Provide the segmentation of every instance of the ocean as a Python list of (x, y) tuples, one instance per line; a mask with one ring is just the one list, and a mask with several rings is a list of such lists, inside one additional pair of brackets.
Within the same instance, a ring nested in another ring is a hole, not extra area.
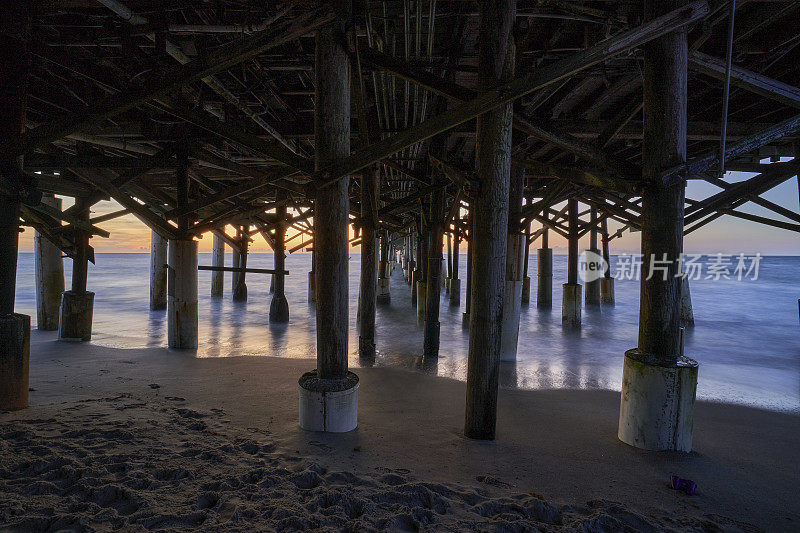
[[(698, 399), (753, 406), (772, 410), (800, 412), (800, 322), (798, 311), (800, 257), (762, 257), (757, 279), (700, 279), (690, 281), (696, 325), (685, 332), (685, 354), (700, 362)], [(566, 278), (566, 255), (553, 256), (553, 310), (539, 310), (535, 305), (536, 277), (536, 252), (532, 248), (529, 265), (532, 303), (522, 308), (517, 362), (501, 364), (500, 387), (528, 389), (620, 389), (623, 353), (637, 344), (639, 282), (634, 279), (616, 279), (616, 306), (583, 309), (582, 327), (574, 332), (561, 327), (561, 284)], [(286, 293), (290, 310), (290, 324), (272, 325), (268, 322), (270, 275), (247, 274), (248, 303), (231, 302), (231, 274), (226, 272), (224, 298), (210, 298), (210, 271), (199, 271), (199, 357), (265, 356), (315, 358), (315, 309), (307, 303), (307, 275), (311, 262), (311, 254), (297, 253), (287, 257)], [(392, 304), (378, 307), (376, 323), (377, 356), (374, 362), (359, 362), (356, 320), (360, 259), (358, 252), (350, 256), (350, 366), (366, 364), (400, 367), (461, 380), (466, 378), (468, 330), (462, 327), (466, 285), (466, 253), (460, 255), (461, 307), (452, 307), (442, 290), (440, 358), (426, 361), (421, 358), (423, 327), (410, 303), (410, 288), (403, 280), (399, 266), (391, 279)], [(157, 348), (169, 356), (166, 346), (166, 311), (149, 311), (149, 253), (98, 253), (89, 270), (88, 289), (96, 293), (92, 343), (117, 348)], [(56, 333), (35, 331), (36, 314), (33, 253), (19, 254), (16, 311), (31, 315), (36, 341), (58, 342)], [(252, 253), (247, 260), (250, 268), (272, 268), (272, 253)], [(211, 265), (211, 253), (200, 253), (199, 265)], [(71, 260), (64, 260), (68, 288)], [(226, 264), (231, 266), (231, 254), (226, 255)], [(619, 266), (619, 256), (611, 260)]]

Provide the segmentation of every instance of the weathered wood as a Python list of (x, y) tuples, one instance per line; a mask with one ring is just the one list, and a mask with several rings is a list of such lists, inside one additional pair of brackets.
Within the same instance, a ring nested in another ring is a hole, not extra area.
[(167, 316), (168, 344), (169, 348), (186, 349), (193, 349), (198, 347), (198, 271), (197, 242), (193, 240), (170, 240), (168, 247), (168, 297)]
[[(348, 362), (348, 265), (349, 173), (329, 187), (318, 188), (315, 195), (314, 228), (314, 265), (316, 293), (317, 355), (317, 373), (321, 379), (339, 379), (347, 376)], [(349, 19), (350, 6), (348, 0), (337, 0), (337, 18), (335, 22), (319, 29), (316, 36), (314, 129), (315, 133), (315, 165), (318, 170), (350, 155), (350, 64), (340, 36), (344, 35), (345, 22)]]
[(239, 269), (235, 278), (236, 283), (233, 289), (232, 297), (233, 301), (242, 302), (246, 302), (248, 295), (246, 280), (249, 239), (247, 227), (243, 226), (237, 226), (237, 241), (239, 244), (238, 265), (234, 263)]
[[(730, 82), (749, 91), (794, 108), (800, 108), (800, 88), (782, 82), (732, 64), (730, 71)], [(727, 62), (695, 50), (689, 56), (689, 66), (693, 69), (719, 80), (725, 80)]]
[[(800, 131), (800, 115), (796, 115), (749, 136), (734, 144), (730, 145), (726, 148), (724, 157), (726, 161), (748, 153), (775, 140)], [(658, 176), (653, 176), (653, 180), (658, 180), (667, 185), (680, 184), (714, 167), (719, 165), (719, 149), (687, 163), (678, 164), (660, 172)]]
[[(481, 188), (473, 203), (474, 215), (473, 233), (474, 245), (472, 264), (474, 281), (471, 288), (471, 306), (467, 379), (465, 434), (470, 439), (495, 439), (501, 334), (508, 213), (512, 111), (511, 104), (488, 107), (489, 111), (479, 116), (477, 123), (476, 140), (477, 177)], [(478, 62), (480, 98), (495, 92), (502, 79), (513, 73), (514, 55), (510, 32), (515, 16), (516, 0), (494, 0), (480, 3), (481, 19), (478, 41)]]
[[(274, 291), (270, 306), (269, 318), (271, 322), (284, 323), (289, 321), (289, 308), (287, 299), (285, 293), (285, 277), (283, 273), (285, 269), (285, 240), (287, 224), (287, 209), (285, 205), (280, 205), (276, 210), (277, 224), (273, 236), (273, 242), (274, 270), (277, 272), (273, 275), (274, 287)], [(282, 200), (286, 194), (282, 191), (279, 191), (277, 200)]]
[[(679, 256), (683, 250), (683, 218), (685, 190), (681, 184), (666, 186), (659, 176), (664, 169), (684, 164), (686, 159), (687, 105), (687, 38), (685, 32), (672, 32), (645, 46), (643, 91), (644, 97), (643, 175), (641, 251), (643, 255), (641, 283), (638, 351), (645, 359), (663, 364), (675, 364), (679, 357), (680, 301), (681, 293)], [(654, 270), (654, 275), (648, 277), (653, 260), (665, 261), (660, 264), (666, 271)], [(651, 14), (669, 6), (651, 6)]]
[[(75, 256), (73, 257), (71, 289), (74, 293), (79, 294), (86, 292), (87, 284), (88, 267), (89, 239), (90, 235), (86, 232), (76, 228), (73, 231), (73, 239), (75, 243)], [(81, 206), (76, 216), (87, 222), (89, 218), (90, 206), (82, 199), (78, 199), (75, 204)]]
[(575, 198), (571, 198), (568, 202), (569, 232), (568, 243), (568, 270), (567, 283), (573, 285), (578, 284), (578, 258), (579, 252), (578, 248), (579, 244), (578, 237), (578, 203)]
[[(213, 234), (212, 255), (212, 267), (224, 267), (225, 261), (225, 244), (223, 239), (217, 234)], [(222, 297), (224, 290), (224, 271), (212, 271), (211, 280), (211, 297)]]
[[(37, 329), (53, 331), (58, 330), (59, 310), (61, 294), (65, 289), (63, 261), (60, 249), (46, 238), (41, 232), (36, 231), (34, 241), (36, 298), (37, 308)], [(46, 194), (41, 201), (60, 211), (62, 200)]]
[(438, 357), (440, 334), (439, 313), (443, 236), (444, 191), (440, 189), (432, 193), (430, 205), (430, 222), (428, 233), (426, 288), (425, 321), (423, 340), (423, 357)]
[(477, 117), (483, 113), (502, 107), (529, 93), (547, 86), (589, 67), (644, 44), (701, 18), (708, 13), (708, 5), (704, 0), (700, 0), (617, 35), (564, 59), (534, 70), (524, 76), (482, 92), (479, 96), (361, 150), (337, 163), (333, 163), (317, 170), (316, 179), (321, 184), (329, 184), (408, 147)]
[(162, 310), (167, 308), (167, 281), (168, 241), (162, 237), (155, 231), (151, 231), (150, 270), (150, 310)]
[(378, 212), (379, 182), (379, 174), (376, 167), (370, 175), (362, 174), (361, 181), (361, 199), (362, 221), (361, 230), (362, 234), (361, 243), (359, 299), (358, 323), (359, 327), (359, 356), (369, 361), (375, 356), (376, 277), (376, 228)]
[[(29, 63), (28, 44), (30, 37), (32, 12), (26, 4), (10, 0), (4, 0), (0, 5), (3, 12), (0, 16), (0, 103), (0, 146), (6, 146), (19, 142), (26, 123), (26, 108), (28, 92)], [(0, 153), (0, 317), (14, 313), (18, 248), (20, 204), (19, 190), (25, 177), (22, 171), (22, 159), (12, 154)], [(18, 324), (9, 322), (2, 333), (10, 336)], [(5, 338), (0, 338), (0, 343), (5, 342)]]
[(104, 120), (118, 115), (139, 105), (169, 94), (184, 86), (253, 58), (267, 50), (294, 40), (330, 22), (332, 16), (325, 10), (319, 10), (300, 17), (289, 23), (281, 23), (272, 31), (265, 31), (252, 37), (232, 42), (160, 76), (154, 76), (140, 87), (133, 87), (107, 98), (80, 112), (70, 114), (63, 118), (36, 128), (25, 134), (20, 142), (14, 145), (3, 144), (2, 151), (16, 156), (42, 147), (71, 133), (85, 129)]

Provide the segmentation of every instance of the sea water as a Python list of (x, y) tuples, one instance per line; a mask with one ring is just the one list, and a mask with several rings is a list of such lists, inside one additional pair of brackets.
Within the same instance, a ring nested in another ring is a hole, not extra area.
[[(696, 325), (685, 330), (685, 354), (700, 362), (698, 398), (800, 413), (800, 321), (798, 312), (800, 257), (764, 257), (759, 264), (758, 279), (699, 279), (690, 281)], [(528, 389), (620, 389), (624, 351), (637, 345), (639, 280), (616, 279), (616, 305), (583, 308), (582, 328), (568, 331), (561, 326), (561, 284), (566, 278), (566, 255), (553, 256), (553, 306), (550, 311), (536, 308), (536, 253), (532, 250), (528, 272), (531, 279), (531, 304), (522, 306), (517, 362), (500, 364), (500, 386)], [(231, 300), (231, 273), (225, 273), (225, 295), (220, 298), (210, 298), (210, 271), (199, 271), (199, 357), (262, 356), (315, 358), (315, 308), (307, 302), (307, 276), (311, 263), (311, 254), (297, 253), (286, 258), (286, 291), (290, 312), (289, 324), (269, 324), (270, 275), (247, 273), (248, 301), (240, 304)], [(374, 361), (359, 361), (356, 322), (360, 261), (359, 253), (351, 254), (349, 266), (350, 365), (356, 367), (365, 364), (408, 368), (461, 380), (466, 379), (468, 330), (461, 325), (466, 297), (466, 256), (460, 255), (461, 306), (452, 306), (442, 290), (440, 358), (424, 360), (421, 356), (424, 324), (418, 322), (410, 301), (410, 287), (403, 280), (400, 268), (396, 268), (391, 281), (391, 304), (378, 306), (376, 321), (377, 356)], [(166, 348), (166, 311), (149, 311), (149, 254), (123, 253), (98, 255), (89, 270), (88, 289), (95, 292), (92, 343), (117, 348)], [(35, 339), (36, 314), (33, 253), (19, 254), (16, 310), (31, 316)], [(248, 258), (248, 268), (273, 268), (272, 253), (252, 253)], [(199, 265), (211, 265), (211, 253), (200, 253)], [(68, 288), (72, 261), (64, 260)], [(230, 253), (225, 264), (231, 265)]]

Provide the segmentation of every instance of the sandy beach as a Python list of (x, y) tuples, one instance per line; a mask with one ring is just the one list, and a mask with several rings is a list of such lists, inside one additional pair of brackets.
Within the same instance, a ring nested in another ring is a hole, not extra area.
[[(389, 368), (360, 368), (359, 429), (340, 435), (303, 432), (297, 425), (297, 377), (313, 366), (313, 360), (244, 357), (200, 360), (187, 353), (164, 349), (130, 350), (57, 342), (54, 334), (32, 331), (31, 409), (0, 415), (0, 525), (5, 529), (34, 531), (195, 528), (235, 530), (365, 529), (522, 531), (540, 529), (601, 531), (670, 529), (703, 531), (796, 530), (800, 521), (796, 485), (800, 472), (795, 452), (800, 445), (799, 417), (738, 406), (699, 402), (696, 411), (694, 453), (644, 453), (616, 440), (619, 393), (602, 391), (539, 391), (501, 390), (498, 437), (494, 443), (463, 439), (464, 383), (416, 372)], [(697, 481), (700, 490), (692, 497), (670, 489), (667, 481), (672, 473)]]

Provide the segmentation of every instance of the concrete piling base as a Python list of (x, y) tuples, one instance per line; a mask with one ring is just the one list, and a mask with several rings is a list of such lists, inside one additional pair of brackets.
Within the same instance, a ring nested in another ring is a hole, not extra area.
[(193, 349), (198, 347), (198, 295), (197, 242), (192, 240), (170, 240), (168, 256), (169, 269), (168, 274), (168, 300), (167, 311), (168, 333), (168, 344), (169, 348), (186, 349)]
[(466, 312), (462, 313), (462, 328), (464, 329), (468, 329), (469, 327), (470, 317), (470, 313)]
[(351, 431), (357, 427), (358, 401), (358, 392), (359, 380), (357, 375), (352, 372), (348, 372), (346, 377), (339, 379), (320, 379), (316, 371), (305, 373), (299, 380), (299, 413), (300, 427), (305, 430), (338, 433)]
[(379, 304), (389, 304), (391, 300), (390, 289), (390, 278), (379, 278), (377, 281), (377, 285), (376, 302)]
[(289, 321), (289, 308), (287, 299), (285, 295), (281, 294), (282, 295), (273, 295), (270, 305), (269, 318), (270, 322), (281, 323), (285, 323)]
[(423, 281), (417, 281), (416, 284), (417, 291), (416, 292), (417, 296), (416, 301), (417, 316), (418, 320), (424, 320), (425, 316), (427, 296), (427, 282)]
[(615, 305), (615, 297), (614, 278), (602, 278), (600, 287), (601, 289), (601, 303), (608, 305)]
[(538, 267), (537, 292), (537, 307), (542, 308), (552, 308), (552, 248), (542, 248), (537, 251)]
[(522, 284), (523, 283), (522, 287), (521, 304), (528, 304), (530, 301), (530, 287), (531, 281), (530, 277), (527, 276), (523, 278)]
[(416, 307), (417, 303), (417, 280), (418, 272), (415, 270), (411, 270), (411, 279), (410, 283), (411, 287), (411, 305)]
[(450, 278), (443, 278), (443, 284), (446, 296), (450, 294)]
[(579, 284), (572, 284), (566, 283), (562, 285), (563, 289), (562, 312), (562, 326), (577, 327), (581, 325), (581, 300), (582, 286)]
[(620, 409), (618, 437), (622, 442), (641, 449), (665, 451), (691, 451), (693, 426), (693, 416), (698, 374), (698, 364), (694, 360), (681, 356), (677, 364), (672, 366), (661, 366), (647, 362), (638, 349), (630, 349), (625, 354)]
[(523, 281), (505, 281), (501, 333), (501, 342), (500, 361), (516, 361), (521, 305), (521, 300)]
[(0, 317), (0, 410), (20, 410), (28, 407), (29, 385), (30, 328), (30, 317), (22, 314), (11, 314)]
[(450, 290), (449, 299), (450, 305), (455, 306), (460, 305), (461, 285), (461, 280), (456, 278), (450, 280)]
[(89, 291), (81, 293), (77, 293), (70, 290), (62, 293), (60, 310), (59, 331), (59, 339), (65, 341), (81, 342), (90, 340), (92, 331), (93, 305), (94, 293)]

